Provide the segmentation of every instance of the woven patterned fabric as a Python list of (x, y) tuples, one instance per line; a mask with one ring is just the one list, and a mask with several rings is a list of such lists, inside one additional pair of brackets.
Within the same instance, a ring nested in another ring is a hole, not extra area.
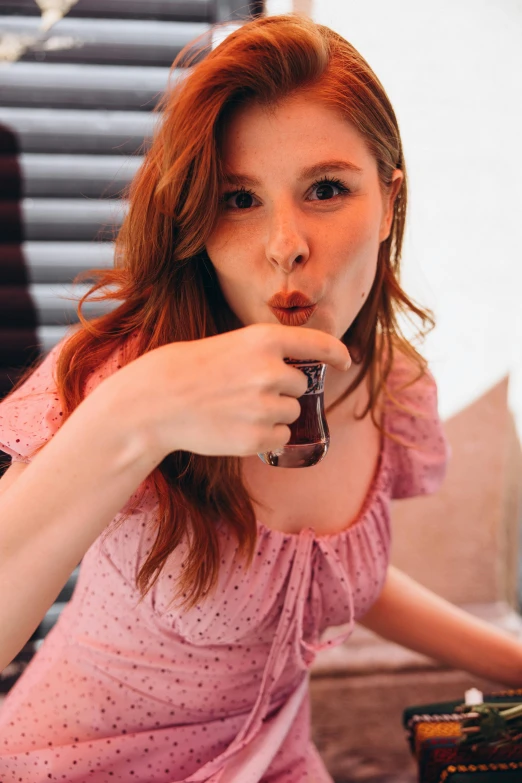
[[(404, 713), (403, 721), (410, 734), (410, 744), (419, 764), (419, 783), (520, 783), (522, 779), (522, 743), (512, 743), (500, 748), (483, 744), (476, 746), (459, 746), (460, 724), (455, 718), (454, 710), (462, 701), (409, 707)], [(522, 691), (509, 690), (483, 696), (486, 702), (518, 702), (522, 700)]]

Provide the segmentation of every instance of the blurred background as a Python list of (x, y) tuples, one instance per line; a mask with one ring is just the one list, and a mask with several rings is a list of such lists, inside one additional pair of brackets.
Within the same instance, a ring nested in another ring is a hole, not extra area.
[[(436, 3), (380, 0), (269, 0), (251, 3), (215, 0), (0, 0), (0, 399), (31, 360), (48, 352), (76, 319), (76, 303), (63, 297), (84, 292), (70, 282), (81, 269), (112, 264), (112, 239), (126, 208), (120, 192), (136, 171), (153, 129), (152, 109), (166, 85), (174, 56), (187, 43), (202, 35), (195, 47), (200, 57), (249, 16), (299, 11), (338, 31), (362, 53), (382, 81), (399, 118), (409, 176), (409, 213), (403, 265), (404, 286), (419, 302), (434, 309), (437, 325), (422, 348), (439, 385), (440, 409), (454, 453), (445, 485), (435, 497), (395, 502), (393, 562), (445, 598), (520, 636), (520, 525), (522, 517), (522, 263), (519, 237), (522, 209), (522, 161), (517, 149), (522, 115), (522, 2), (518, 0), (440, 0)], [(315, 739), (336, 780), (414, 781), (414, 767), (403, 737), (400, 716), (405, 704), (460, 697), (467, 686), (493, 687), (384, 642), (359, 628), (351, 641), (317, 660), (312, 683)], [(0, 678), (0, 689), (8, 690), (57, 617), (75, 584), (75, 574), (19, 659)], [(99, 303), (85, 306), (86, 316), (97, 314)], [(214, 32), (214, 23), (227, 21), (229, 28)]]

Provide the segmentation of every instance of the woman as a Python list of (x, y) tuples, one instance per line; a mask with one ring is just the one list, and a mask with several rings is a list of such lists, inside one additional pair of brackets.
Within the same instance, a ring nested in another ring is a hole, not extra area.
[[(522, 651), (518, 642), (461, 612), (390, 566), (390, 499), (434, 492), (443, 478), (448, 451), (437, 412), (435, 384), (420, 355), (398, 331), (397, 314), (416, 315), (429, 326), (430, 314), (413, 304), (399, 285), (398, 274), (406, 205), (405, 167), (396, 119), (382, 86), (361, 56), (334, 32), (295, 15), (254, 20), (227, 38), (165, 97), (163, 123), (130, 192), (130, 211), (118, 238), (115, 269), (99, 273), (98, 288), (122, 302), (112, 312), (73, 331), (0, 405), (0, 446), (14, 458), (0, 485), (1, 595), (11, 597), (0, 605), (2, 665), (6, 665), (26, 641), (80, 559), (82, 566), (75, 594), (31, 664), (6, 699), (0, 718), (0, 776), (2, 780), (216, 782), (331, 780), (310, 738), (308, 676), (317, 650), (348, 638), (356, 619), (383, 636), (456, 666), (513, 686), (522, 685)], [(305, 470), (278, 469), (264, 464), (256, 454), (285, 445), (307, 384), (303, 373), (283, 362), (287, 356), (328, 362), (325, 395), (332, 447), (322, 463)], [(328, 626), (344, 626), (329, 642), (321, 636)]]

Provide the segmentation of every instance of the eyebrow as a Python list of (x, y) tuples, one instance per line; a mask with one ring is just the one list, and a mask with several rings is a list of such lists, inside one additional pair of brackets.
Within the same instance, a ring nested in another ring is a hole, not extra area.
[[(316, 177), (326, 172), (343, 171), (348, 170), (360, 175), (363, 170), (351, 162), (342, 160), (328, 160), (313, 165), (302, 170), (298, 178), (300, 182)], [(247, 174), (235, 173), (225, 170), (223, 178), (225, 183), (234, 184), (242, 184), (254, 187), (260, 187), (262, 184), (260, 180)]]

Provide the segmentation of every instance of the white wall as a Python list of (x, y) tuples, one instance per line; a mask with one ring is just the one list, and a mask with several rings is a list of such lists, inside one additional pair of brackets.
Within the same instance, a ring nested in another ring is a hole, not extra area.
[(265, 12), (267, 15), (271, 15), (289, 13), (293, 11), (295, 7), (294, 4), (294, 0), (265, 0)]
[[(511, 374), (510, 399), (522, 437), (522, 156), (522, 3), (518, 0), (439, 0), (427, 4), (412, 0), (314, 0), (313, 19), (338, 31), (357, 48), (374, 69), (388, 93), (399, 119), (410, 183), (410, 210), (404, 257), (404, 282), (408, 292), (435, 310), (438, 325), (425, 344), (424, 350), (439, 383), (441, 415), (448, 417), (475, 400), (507, 373)], [(269, 0), (268, 12), (277, 13), (289, 10), (290, 0)]]

